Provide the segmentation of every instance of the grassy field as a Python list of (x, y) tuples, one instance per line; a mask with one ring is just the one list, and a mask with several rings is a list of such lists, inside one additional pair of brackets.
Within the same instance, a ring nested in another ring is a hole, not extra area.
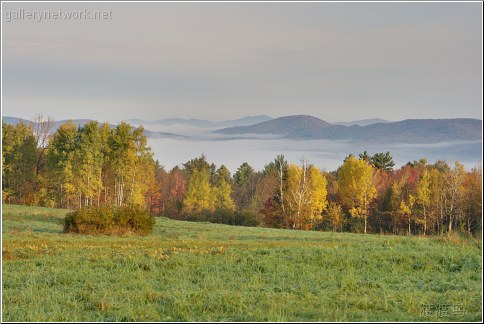
[(143, 237), (98, 237), (63, 234), (60, 222), (66, 210), (3, 205), (2, 225), (2, 321), (9, 321), (427, 321), (480, 321), (482, 317), (481, 242), (461, 239), (403, 237), (236, 227), (216, 224), (182, 222), (159, 217), (153, 234)]

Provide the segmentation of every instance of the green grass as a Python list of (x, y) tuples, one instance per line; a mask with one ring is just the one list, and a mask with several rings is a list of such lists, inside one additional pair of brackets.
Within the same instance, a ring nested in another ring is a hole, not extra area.
[[(343, 233), (311, 232), (241, 227), (213, 224), (185, 222), (159, 218), (152, 234), (142, 237), (85, 236), (61, 233), (60, 221), (67, 211), (56, 209), (3, 205), (2, 293), (3, 321), (427, 321), (481, 321), (482, 276), (481, 243), (472, 240), (366, 235)], [(431, 309), (422, 317), (423, 305), (430, 305)]]

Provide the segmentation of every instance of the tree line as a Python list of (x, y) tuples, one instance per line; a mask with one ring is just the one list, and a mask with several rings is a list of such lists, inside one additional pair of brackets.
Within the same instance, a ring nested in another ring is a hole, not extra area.
[(69, 121), (52, 133), (53, 119), (37, 117), (34, 123), (28, 124), (21, 122), (16, 125), (2, 124), (2, 201), (8, 203), (77, 209), (92, 206), (110, 205), (114, 206), (133, 205), (143, 206), (153, 214), (179, 219), (213, 221), (222, 223), (308, 230), (324, 230), (369, 233), (423, 235), (449, 233), (456, 230), (480, 235), (482, 216), (482, 167), (475, 167), (468, 172), (460, 162), (450, 165), (442, 160), (430, 165), (425, 159), (410, 162), (396, 170), (390, 152), (377, 153), (371, 156), (366, 151), (356, 156), (350, 154), (336, 171), (324, 172), (304, 159), (297, 164), (290, 164), (281, 154), (258, 172), (247, 163), (242, 163), (232, 176), (224, 165), (218, 167), (203, 155), (167, 171), (153, 156), (142, 127), (135, 128), (124, 122), (113, 127), (106, 123), (90, 122), (79, 128)]

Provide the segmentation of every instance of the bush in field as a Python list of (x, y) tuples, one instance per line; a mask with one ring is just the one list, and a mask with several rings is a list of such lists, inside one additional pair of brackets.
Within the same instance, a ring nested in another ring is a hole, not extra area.
[(133, 233), (144, 235), (150, 233), (154, 227), (155, 221), (154, 217), (150, 215), (147, 211), (139, 206), (127, 206), (121, 207), (102, 206), (98, 207), (90, 207), (81, 209), (67, 214), (64, 220), (64, 233), (92, 234), (97, 235), (119, 235)]
[(217, 209), (214, 211), (205, 211), (198, 215), (187, 215), (184, 220), (195, 221), (204, 221), (212, 223), (243, 226), (258, 226), (261, 224), (261, 220), (259, 216), (256, 212), (247, 210), (240, 211), (236, 211), (227, 209)]

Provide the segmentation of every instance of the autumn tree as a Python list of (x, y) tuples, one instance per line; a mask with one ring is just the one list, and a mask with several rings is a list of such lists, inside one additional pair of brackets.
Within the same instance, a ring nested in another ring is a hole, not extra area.
[(182, 210), (182, 203), (185, 193), (187, 189), (187, 184), (185, 179), (180, 168), (176, 166), (169, 172), (167, 182), (164, 187), (162, 204), (164, 213), (166, 212), (167, 216), (178, 218)]
[(423, 211), (423, 224), (424, 228), (423, 230), (423, 234), (426, 235), (427, 229), (427, 210), (430, 204), (431, 195), (430, 180), (430, 175), (427, 169), (425, 169), (422, 174), (417, 186), (417, 197), (416, 195), (417, 202), (421, 207)]
[(326, 216), (329, 223), (331, 227), (332, 231), (339, 231), (341, 228), (343, 220), (343, 211), (340, 205), (333, 201), (330, 201), (326, 212)]
[(146, 194), (150, 188), (154, 185), (155, 163), (153, 159), (153, 154), (150, 147), (147, 144), (147, 139), (144, 133), (144, 128), (141, 126), (132, 130), (132, 140), (134, 144), (134, 156), (135, 161), (134, 166), (130, 173), (130, 185), (129, 185), (127, 201), (131, 204), (145, 206), (147, 205), (147, 199)]
[(98, 202), (98, 198), (101, 192), (102, 186), (102, 167), (104, 160), (101, 149), (101, 140), (97, 122), (93, 121), (87, 123), (78, 131), (74, 149), (70, 158), (72, 165), (72, 170), (79, 202), (79, 209), (83, 206), (92, 206), (94, 201)]
[(135, 144), (132, 140), (131, 126), (123, 121), (113, 130), (108, 140), (108, 144), (110, 148), (107, 160), (112, 176), (109, 183), (113, 186), (114, 200), (115, 206), (122, 206), (125, 202), (129, 184), (131, 180), (131, 175), (136, 163), (136, 155)]
[(216, 200), (215, 195), (209, 181), (209, 177), (208, 170), (204, 168), (200, 170), (194, 168), (191, 172), (192, 173), (189, 181), (188, 186), (183, 202), (183, 207), (182, 211), (185, 215), (196, 216), (202, 214), (202, 212), (215, 210)]
[(3, 162), (2, 167), (2, 179), (3, 199), (10, 203), (25, 204), (35, 204), (37, 197), (37, 181), (36, 166), (38, 154), (37, 149), (36, 140), (32, 132), (32, 128), (21, 121), (16, 125), (12, 125), (2, 124), (2, 158)]
[(451, 233), (453, 228), (453, 224), (456, 218), (459, 218), (461, 210), (459, 210), (461, 200), (462, 196), (464, 180), (465, 173), (464, 166), (460, 163), (456, 161), (454, 167), (446, 175), (446, 180), (445, 184), (446, 190), (445, 197), (447, 204), (448, 228), (448, 233)]
[(47, 175), (50, 184), (48, 188), (52, 188), (54, 199), (58, 202), (58, 206), (64, 208), (71, 208), (71, 203), (75, 198), (74, 172), (72, 162), (72, 158), (76, 145), (77, 128), (72, 122), (68, 121), (68, 122), (60, 126), (52, 136), (50, 142), (49, 148), (46, 159), (47, 171)]
[(428, 221), (431, 221), (435, 230), (437, 234), (442, 234), (444, 229), (444, 224), (446, 204), (445, 191), (445, 169), (435, 167), (431, 167), (429, 172), (430, 192), (430, 201), (427, 215)]
[(212, 183), (216, 181), (212, 177), (216, 172), (214, 164), (209, 164), (207, 161), (206, 155), (202, 154), (201, 156), (190, 160), (183, 164), (182, 163), (183, 169), (183, 174), (187, 182), (189, 181), (192, 175), (195, 170), (200, 172), (202, 171), (206, 171), (209, 177), (209, 182)]
[(308, 165), (303, 159), (301, 167), (291, 164), (288, 169), (287, 200), (287, 208), (289, 220), (293, 227), (300, 229), (308, 229), (312, 227), (315, 219), (322, 219), (322, 212), (326, 207), (327, 203), (326, 199), (327, 191), (326, 187), (327, 183), (325, 178), (319, 169), (312, 165)]
[(230, 172), (226, 166), (222, 164), (216, 171), (215, 173), (214, 180), (214, 185), (217, 186), (221, 186), (219, 185), (223, 182), (230, 184), (232, 183), (232, 180)]
[(357, 159), (353, 156), (349, 156), (345, 161), (338, 171), (338, 186), (340, 199), (343, 205), (347, 207), (351, 216), (364, 219), (364, 233), (367, 233), (367, 221), (369, 212), (370, 204), (376, 196), (376, 189), (373, 183), (373, 167), (364, 160)]
[(235, 211), (236, 207), (234, 201), (231, 196), (233, 192), (232, 183), (232, 179), (229, 171), (225, 165), (221, 165), (216, 171), (214, 177), (214, 181), (213, 190), (215, 197), (215, 209), (223, 209), (229, 211)]
[(406, 196), (406, 198), (400, 201), (398, 212), (402, 217), (403, 218), (407, 218), (408, 222), (408, 235), (411, 235), (411, 224), (413, 209), (414, 204), (416, 199), (414, 198), (416, 197), (411, 194), (410, 194)]
[(466, 178), (464, 182), (463, 205), (464, 222), (466, 223), (467, 230), (470, 235), (473, 232), (477, 231), (481, 228), (482, 218), (482, 167), (474, 167), (471, 171), (466, 174)]
[(277, 192), (274, 197), (275, 201), (273, 206), (279, 206), (283, 215), (285, 212), (285, 200), (287, 181), (288, 163), (283, 154), (278, 155), (274, 161), (265, 166), (264, 171), (265, 174), (276, 174), (278, 181), (278, 188)]
[(229, 182), (223, 178), (221, 178), (219, 185), (212, 190), (214, 190), (215, 206), (213, 206), (217, 209), (221, 209), (233, 211), (236, 209), (235, 204), (231, 196), (232, 192), (232, 188)]

